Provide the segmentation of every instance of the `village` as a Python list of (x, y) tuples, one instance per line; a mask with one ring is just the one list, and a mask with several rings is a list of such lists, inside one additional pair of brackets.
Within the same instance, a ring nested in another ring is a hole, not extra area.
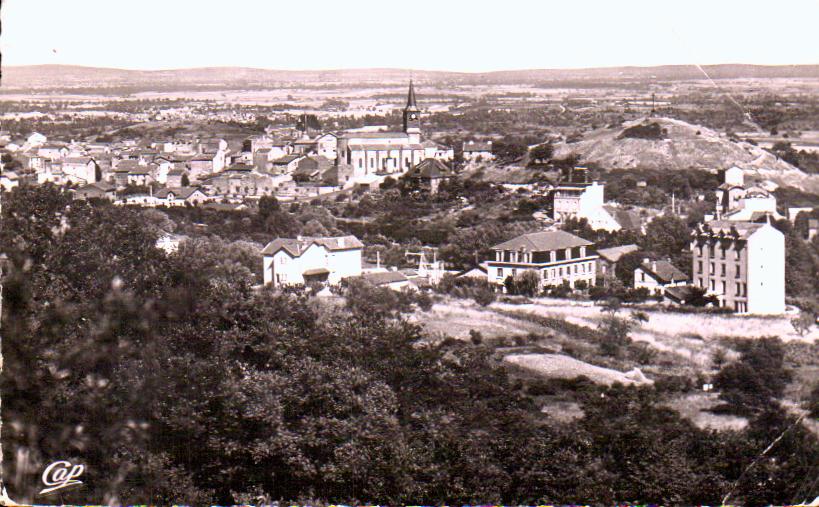
[[(374, 192), (397, 180), (412, 183), (414, 191), (434, 195), (471, 165), (495, 161), (492, 141), (467, 141), (458, 147), (458, 164), (454, 148), (423, 138), (421, 114), (413, 82), (409, 84), (401, 131), (390, 131), (380, 127), (366, 127), (340, 132), (323, 132), (316, 116), (303, 114), (296, 125), (248, 138), (235, 153), (224, 139), (173, 139), (104, 143), (57, 142), (35, 132), (15, 143), (7, 133), (0, 133), (6, 160), (17, 160), (14, 170), (3, 170), (0, 185), (6, 192), (19, 185), (50, 183), (68, 188), (75, 199), (105, 200), (117, 205), (151, 208), (198, 207), (226, 210), (255, 210), (263, 197), (285, 203), (309, 202), (318, 198), (341, 200), (346, 196)], [(527, 295), (536, 296), (558, 287), (582, 292), (596, 286), (608, 286), (618, 273), (618, 261), (625, 255), (639, 255), (639, 247), (632, 243), (601, 247), (590, 240), (561, 229), (567, 222), (583, 220), (594, 231), (644, 230), (655, 217), (681, 211), (672, 201), (670, 210), (633, 210), (606, 199), (606, 181), (597, 181), (585, 166), (563, 166), (556, 181), (503, 185), (507, 190), (531, 193), (543, 205), (532, 214), (542, 225), (542, 231), (524, 234), (492, 246), (489, 258), (477, 258), (468, 269), (453, 270), (437, 257), (438, 246), (423, 245), (404, 255), (418, 265), (404, 267), (363, 260), (364, 243), (356, 236), (272, 238), (260, 253), (264, 284), (279, 287), (338, 284), (346, 278), (360, 277), (376, 285), (398, 289), (423, 289), (439, 284), (444, 276), (479, 280), (503, 294), (528, 285)], [(698, 199), (710, 209), (690, 232), (690, 264), (674, 265), (669, 258), (644, 258), (637, 266), (619, 267), (629, 286), (660, 302), (677, 305), (695, 304), (754, 315), (782, 315), (786, 313), (785, 269), (786, 259), (784, 235), (773, 225), (784, 218), (795, 224), (799, 213), (812, 214), (812, 208), (790, 208), (780, 215), (775, 197), (765, 182), (747, 182), (743, 168), (731, 167), (713, 171), (721, 184)], [(184, 236), (165, 234), (157, 245), (170, 252), (176, 249)], [(819, 228), (819, 220), (809, 217), (804, 241), (812, 241)]]

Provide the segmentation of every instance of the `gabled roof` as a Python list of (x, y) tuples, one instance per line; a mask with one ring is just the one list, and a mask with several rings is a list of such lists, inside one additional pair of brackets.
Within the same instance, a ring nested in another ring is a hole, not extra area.
[(169, 193), (173, 193), (174, 197), (177, 199), (186, 199), (196, 192), (201, 190), (197, 187), (170, 187), (168, 188), (160, 189), (153, 195), (156, 197), (162, 199), (166, 199)]
[(363, 274), (362, 278), (368, 282), (376, 286), (385, 285), (393, 283), (398, 283), (408, 281), (407, 275), (399, 271), (387, 271), (385, 272), (376, 272)]
[(641, 264), (640, 268), (657, 280), (663, 283), (669, 283), (671, 282), (686, 281), (690, 278), (683, 272), (667, 261), (660, 260)]
[(94, 162), (94, 159), (90, 157), (68, 157), (63, 160), (63, 164), (77, 164), (86, 165), (90, 162)]
[(104, 192), (115, 191), (114, 187), (109, 184), (105, 182), (96, 182), (94, 183), (87, 184), (78, 188), (77, 191), (82, 191), (96, 189)]
[(604, 206), (605, 209), (623, 229), (637, 231), (641, 230), (642, 224), (642, 220), (638, 212), (617, 207), (611, 206)]
[(493, 250), (511, 250), (529, 252), (541, 252), (592, 245), (593, 243), (584, 239), (564, 231), (546, 231), (534, 233), (525, 234), (505, 242), (492, 247)]
[(446, 178), (452, 176), (452, 172), (448, 166), (439, 160), (430, 158), (428, 158), (413, 166), (407, 173), (407, 177), (411, 178), (434, 179)]
[(600, 257), (610, 262), (617, 262), (624, 254), (635, 252), (639, 250), (639, 246), (632, 244), (625, 245), (607, 248), (598, 249), (597, 252)]
[(317, 244), (323, 246), (331, 251), (336, 251), (363, 248), (363, 243), (352, 235), (337, 237), (309, 237), (287, 238), (277, 238), (266, 245), (262, 252), (263, 255), (273, 255), (280, 250), (283, 249), (289, 254), (294, 257), (298, 257), (312, 245)]
[(292, 154), (290, 155), (286, 155), (278, 159), (272, 161), (272, 164), (277, 165), (287, 165), (305, 156), (302, 155)]

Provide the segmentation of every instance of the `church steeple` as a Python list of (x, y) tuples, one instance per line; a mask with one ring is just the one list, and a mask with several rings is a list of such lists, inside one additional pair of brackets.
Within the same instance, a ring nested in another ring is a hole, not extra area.
[(416, 102), (416, 99), (414, 87), (412, 79), (410, 81), (406, 109), (418, 110)]
[(416, 144), (420, 142), (421, 129), (420, 114), (420, 110), (417, 105), (413, 81), (410, 80), (409, 88), (407, 98), (407, 104), (403, 112), (403, 131), (409, 135), (410, 143)]

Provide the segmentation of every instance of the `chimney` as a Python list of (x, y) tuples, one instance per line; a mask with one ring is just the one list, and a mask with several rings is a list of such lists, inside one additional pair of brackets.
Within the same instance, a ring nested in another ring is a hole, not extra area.
[(652, 261), (651, 264), (651, 268), (652, 272), (656, 272), (656, 261)]
[(652, 261), (647, 257), (643, 259), (643, 264), (648, 264)]

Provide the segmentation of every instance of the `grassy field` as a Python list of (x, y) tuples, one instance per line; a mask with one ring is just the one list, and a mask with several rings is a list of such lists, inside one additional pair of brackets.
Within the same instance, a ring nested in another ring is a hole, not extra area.
[[(470, 339), (470, 331), (480, 332), (484, 343), (492, 346), (517, 377), (528, 383), (546, 380), (567, 380), (583, 376), (598, 384), (609, 385), (614, 382), (631, 383), (625, 373), (638, 367), (649, 380), (676, 377), (688, 382), (691, 389), (670, 395), (666, 404), (701, 428), (724, 429), (740, 429), (748, 423), (744, 418), (709, 412), (719, 403), (716, 394), (699, 391), (701, 379), (712, 377), (718, 370), (713, 363), (714, 353), (721, 350), (726, 361), (738, 358), (733, 339), (778, 336), (787, 344), (786, 364), (794, 376), (786, 391), (784, 403), (793, 414), (802, 414), (800, 404), (819, 377), (819, 329), (801, 338), (793, 329), (788, 317), (757, 317), (705, 314), (688, 314), (665, 312), (660, 308), (647, 310), (649, 321), (631, 333), (632, 339), (653, 351), (643, 360), (626, 357), (613, 358), (603, 355), (593, 339), (603, 314), (598, 306), (585, 302), (540, 298), (524, 304), (494, 303), (488, 307), (481, 307), (473, 302), (446, 297), (437, 302), (430, 311), (414, 315), (413, 320), (421, 324), (435, 340), (447, 336), (459, 339)], [(544, 412), (554, 416), (578, 417), (576, 405), (563, 395), (537, 397)], [(625, 317), (630, 311), (626, 306), (620, 313)], [(819, 422), (812, 428), (819, 432)]]

